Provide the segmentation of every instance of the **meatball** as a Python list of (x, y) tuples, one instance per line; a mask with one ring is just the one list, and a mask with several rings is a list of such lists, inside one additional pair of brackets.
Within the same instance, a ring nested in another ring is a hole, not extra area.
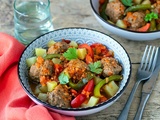
[(67, 42), (62, 41), (61, 42), (57, 42), (54, 44), (49, 48), (47, 53), (50, 54), (57, 54), (65, 52), (69, 47), (69, 44), (65, 43)]
[(154, 7), (153, 12), (157, 13), (160, 17), (160, 0), (157, 0), (156, 3), (153, 4)]
[(56, 86), (56, 87), (52, 92), (48, 92), (47, 96), (48, 94), (48, 101), (51, 105), (59, 107), (63, 107), (68, 108), (70, 107), (70, 104), (72, 97), (67, 86), (65, 85), (58, 84), (60, 85)]
[(117, 60), (114, 58), (110, 57), (106, 57), (101, 59), (101, 63), (103, 68), (103, 72), (102, 73), (104, 77), (110, 76), (115, 74), (119, 74), (121, 72), (122, 68), (119, 64)]
[(54, 69), (53, 65), (54, 65), (52, 61), (50, 60), (45, 60), (43, 65), (41, 66), (40, 75), (41, 76), (51, 76), (53, 74), (54, 70), (53, 67)]
[(87, 73), (86, 73), (88, 69), (89, 71), (88, 65), (84, 62), (78, 59), (74, 59), (72, 60), (67, 64), (67, 68), (66, 68), (70, 76), (74, 81), (75, 79), (75, 83), (77, 81), (78, 83), (78, 80), (82, 80), (80, 79), (85, 78)]
[(35, 82), (39, 82), (39, 80), (40, 68), (35, 65), (32, 65), (30, 68), (29, 72), (29, 76), (31, 79), (32, 80)]
[[(42, 58), (37, 58), (37, 59), (36, 63), (31, 66), (29, 71), (29, 75), (31, 79), (35, 82), (39, 82), (40, 80), (40, 76), (51, 76), (52, 75), (54, 71), (53, 62), (50, 60), (45, 60)], [(40, 59), (42, 60), (39, 60)]]
[(121, 19), (123, 17), (125, 9), (125, 7), (119, 0), (115, 0), (115, 1), (110, 2), (107, 4), (105, 12), (106, 12), (106, 16), (107, 14), (108, 16), (112, 22), (116, 23), (118, 19)]
[(136, 29), (141, 27), (145, 25), (145, 23), (146, 23), (144, 19), (145, 15), (145, 13), (141, 12), (128, 12), (126, 17), (124, 19), (129, 25), (131, 30), (136, 30)]

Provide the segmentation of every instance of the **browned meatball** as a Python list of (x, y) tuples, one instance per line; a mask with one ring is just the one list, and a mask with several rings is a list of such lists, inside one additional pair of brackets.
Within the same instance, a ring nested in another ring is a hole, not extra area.
[(124, 14), (125, 8), (125, 6), (118, 0), (114, 0), (116, 1), (109, 2), (106, 7), (106, 10), (105, 11), (108, 16), (112, 22), (116, 23), (118, 19), (122, 18)]
[(65, 52), (69, 47), (69, 44), (65, 43), (67, 42), (62, 41), (61, 42), (57, 42), (54, 44), (49, 48), (47, 53), (50, 54), (56, 54)]
[(153, 4), (154, 7), (153, 12), (157, 13), (160, 17), (160, 15), (159, 12), (160, 14), (160, 0), (157, 0), (155, 4)]
[(145, 25), (145, 23), (146, 23), (144, 19), (145, 15), (143, 12), (135, 12), (131, 13), (133, 12), (128, 12), (126, 17), (123, 19), (128, 23), (129, 23), (131, 31), (132, 30), (136, 30), (136, 29), (141, 27)]
[(54, 70), (53, 62), (50, 60), (45, 60), (42, 58), (41, 57), (42, 61), (41, 63), (37, 60), (35, 64), (30, 67), (29, 74), (30, 77), (33, 81), (38, 82), (40, 81), (40, 76), (51, 76), (53, 74)]
[(38, 82), (39, 82), (39, 78), (40, 68), (35, 65), (33, 65), (30, 67), (29, 74), (30, 77), (33, 81)]
[(52, 61), (50, 60), (45, 60), (43, 65), (41, 66), (40, 75), (41, 76), (51, 76), (53, 74), (54, 70), (54, 65)]
[(52, 92), (48, 92), (48, 101), (51, 105), (61, 107), (69, 108), (70, 107), (70, 103), (72, 98), (69, 91), (68, 87), (65, 85), (58, 84), (60, 85), (56, 86), (56, 87)]
[(115, 74), (119, 74), (121, 72), (122, 68), (119, 64), (117, 60), (115, 58), (109, 57), (105, 57), (107, 58), (103, 58), (101, 59), (101, 63), (103, 67), (103, 73), (102, 73), (104, 77), (110, 76)]
[(80, 80), (85, 77), (86, 77), (86, 73), (88, 69), (89, 69), (87, 64), (84, 62), (78, 59), (74, 59), (72, 60), (67, 64), (67, 68), (66, 68), (71, 78), (76, 81)]

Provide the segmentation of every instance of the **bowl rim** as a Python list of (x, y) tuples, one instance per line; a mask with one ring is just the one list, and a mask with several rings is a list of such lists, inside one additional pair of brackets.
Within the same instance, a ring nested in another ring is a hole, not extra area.
[[(26, 46), (21, 55), (19, 59), (17, 71), (18, 73), (19, 81), (22, 87), (28, 96), (35, 102), (34, 100), (38, 101), (38, 103), (39, 103), (46, 107), (50, 109), (60, 110), (67, 111), (79, 111), (90, 110), (101, 107), (112, 102), (113, 101), (114, 101), (118, 98), (116, 97), (120, 97), (123, 93), (126, 87), (127, 87), (130, 80), (132, 70), (132, 66), (131, 61), (129, 55), (124, 47), (116, 40), (107, 34), (104, 33), (97, 30), (92, 29), (88, 28), (80, 27), (65, 27), (67, 28), (62, 28), (56, 29), (52, 31), (46, 33), (42, 35), (41, 35), (35, 39), (29, 44)], [(127, 81), (125, 85), (121, 91), (118, 92), (116, 96), (112, 97), (112, 99), (110, 99), (104, 102), (92, 107), (80, 108), (63, 108), (55, 106), (50, 105), (50, 104), (39, 99), (28, 90), (27, 89), (25, 85), (20, 81), (22, 81), (20, 76), (19, 71), (20, 63), (22, 56), (27, 48), (35, 41), (39, 39), (38, 38), (45, 36), (47, 34), (54, 32), (63, 30), (67, 30), (68, 29), (76, 29), (87, 30), (97, 32), (109, 37), (119, 44), (123, 49), (126, 54), (129, 61), (130, 69), (129, 75), (128, 76)]]
[[(160, 32), (160, 30), (153, 31), (145, 32), (141, 32), (133, 31), (121, 28), (108, 22), (102, 18), (99, 14), (95, 9), (93, 5), (93, 1), (95, 0), (90, 0), (90, 5), (92, 9), (92, 10), (98, 17), (100, 19), (105, 23), (111, 26), (112, 27), (116, 28), (123, 31), (130, 33), (135, 33), (140, 35), (141, 34), (149, 34), (156, 33)], [(98, 0), (98, 1), (99, 1), (100, 0)]]

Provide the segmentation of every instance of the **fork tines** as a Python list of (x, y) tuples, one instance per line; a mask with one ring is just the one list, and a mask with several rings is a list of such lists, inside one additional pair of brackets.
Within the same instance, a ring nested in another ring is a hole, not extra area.
[(141, 62), (141, 64), (140, 68), (144, 70), (153, 71), (155, 67), (157, 57), (153, 57), (156, 56), (157, 56), (158, 52), (158, 46), (157, 48), (154, 46), (149, 46), (147, 45), (144, 52)]

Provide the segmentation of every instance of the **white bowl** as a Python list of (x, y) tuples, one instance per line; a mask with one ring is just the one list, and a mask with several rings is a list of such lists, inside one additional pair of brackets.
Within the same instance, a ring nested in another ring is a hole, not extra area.
[[(131, 64), (130, 59), (126, 51), (122, 46), (122, 45), (115, 40), (109, 36), (100, 32), (93, 30), (85, 28), (63, 28), (65, 29), (60, 29), (50, 32), (39, 37), (29, 44), (23, 52), (20, 59), (18, 67), (18, 73), (20, 82), (23, 88), (29, 97), (36, 103), (44, 106), (52, 110), (65, 115), (76, 116), (80, 116), (92, 114), (100, 111), (108, 107), (114, 103), (122, 94), (128, 85), (131, 72)], [(26, 63), (26, 59), (34, 55), (34, 49), (38, 47), (46, 48), (47, 44), (51, 39), (57, 41), (61, 41), (59, 40), (66, 39), (73, 40), (79, 43), (87, 43), (89, 44), (97, 42), (101, 43), (107, 46), (108, 48), (113, 50), (116, 58), (118, 59), (123, 68), (122, 75), (123, 73), (123, 79), (120, 84), (120, 88), (116, 94), (111, 98), (105, 102), (97, 105), (93, 107), (83, 108), (62, 108), (54, 106), (52, 106), (48, 103), (44, 102), (40, 100), (32, 93), (28, 80), (28, 72)]]
[(90, 3), (92, 11), (95, 17), (100, 24), (106, 29), (112, 33), (127, 39), (129, 40), (140, 41), (155, 40), (160, 38), (160, 31), (148, 32), (143, 32), (143, 33), (132, 31), (127, 30), (119, 28), (103, 19), (100, 15), (99, 12), (99, 0), (90, 0)]

